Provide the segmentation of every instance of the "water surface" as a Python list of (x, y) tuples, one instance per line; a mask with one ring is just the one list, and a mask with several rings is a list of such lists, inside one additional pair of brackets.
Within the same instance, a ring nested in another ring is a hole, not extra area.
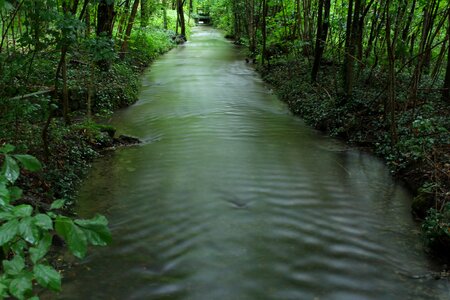
[(138, 104), (116, 114), (111, 122), (122, 132), (139, 137), (144, 141), (143, 145), (124, 148), (98, 160), (80, 192), (79, 211), (81, 216), (91, 216), (96, 212), (104, 213), (110, 219), (114, 242), (110, 247), (95, 250), (77, 267), (67, 273), (60, 299), (194, 299), (198, 300), (327, 299), (449, 299), (449, 282), (424, 276), (433, 270), (423, 251), (418, 234), (418, 228), (411, 219), (410, 210), (411, 195), (401, 186), (395, 183), (383, 163), (371, 156), (349, 148), (306, 127), (302, 121), (291, 115), (244, 60), (240, 50), (224, 39), (220, 33), (208, 27), (197, 27), (189, 43), (173, 50), (156, 61), (143, 79), (143, 87)]

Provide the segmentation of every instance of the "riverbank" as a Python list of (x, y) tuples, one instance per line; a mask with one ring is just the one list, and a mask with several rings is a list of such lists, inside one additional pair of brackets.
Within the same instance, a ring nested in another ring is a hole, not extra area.
[[(140, 77), (153, 60), (171, 49), (177, 44), (172, 31), (156, 30), (148, 30), (137, 34), (130, 43), (130, 48), (125, 60), (112, 59), (107, 69), (97, 68), (90, 71), (91, 67), (83, 63), (83, 58), (77, 56), (76, 52), (68, 58), (69, 66), (71, 71), (68, 75), (68, 91), (70, 107), (69, 124), (63, 117), (62, 110), (51, 108), (61, 95), (52, 93), (53, 70), (57, 67), (57, 53), (36, 57), (35, 65), (43, 68), (42, 72), (36, 72), (20, 90), (26, 97), (16, 98), (13, 90), (3, 92), (3, 98), (0, 102), (1, 115), (0, 119), (3, 129), (0, 133), (0, 145), (9, 144), (15, 145), (17, 153), (25, 153), (35, 156), (43, 165), (42, 171), (34, 173), (23, 171), (17, 184), (24, 192), (22, 202), (29, 203), (44, 212), (55, 199), (66, 199), (66, 213), (70, 214), (77, 186), (89, 168), (91, 162), (105, 150), (138, 142), (134, 138), (115, 137), (115, 129), (102, 123), (116, 110), (133, 104), (137, 99), (140, 86)], [(38, 89), (51, 91), (34, 95), (34, 81), (39, 81), (41, 85)], [(21, 101), (21, 106), (17, 106), (17, 101)]]
[[(383, 111), (384, 84), (386, 80), (383, 73), (359, 74), (363, 78), (369, 78), (359, 83), (352, 98), (343, 100), (338, 91), (339, 66), (331, 64), (322, 66), (320, 82), (311, 85), (310, 74), (310, 66), (307, 62), (291, 61), (271, 61), (270, 67), (257, 67), (263, 79), (274, 87), (275, 91), (281, 99), (287, 103), (291, 111), (305, 120), (307, 124), (332, 136), (340, 138), (352, 144), (374, 153), (385, 160), (393, 175), (407, 183), (415, 195), (412, 205), (412, 213), (421, 223), (425, 243), (433, 253), (446, 260), (450, 259), (450, 202), (450, 151), (449, 144), (450, 112), (448, 103), (442, 102), (440, 91), (422, 90), (417, 107), (403, 107), (399, 100), (396, 118), (397, 122), (398, 142), (392, 146), (389, 131)], [(407, 90), (407, 82), (399, 79), (398, 90)], [(407, 126), (412, 117), (414, 119), (412, 127)]]

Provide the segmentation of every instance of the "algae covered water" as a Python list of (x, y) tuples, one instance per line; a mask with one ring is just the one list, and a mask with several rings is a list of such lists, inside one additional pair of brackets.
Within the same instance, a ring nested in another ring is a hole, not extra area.
[(209, 27), (197, 27), (189, 42), (173, 50), (155, 62), (144, 78), (139, 102), (115, 115), (112, 122), (120, 132), (136, 136), (145, 141), (142, 145), (124, 148), (98, 160), (80, 191), (78, 211), (81, 216), (91, 216), (96, 212), (106, 214), (110, 221), (114, 240), (110, 247), (94, 249), (86, 259), (67, 273), (59, 299), (241, 299), (449, 299), (450, 291), (449, 281), (432, 279), (433, 267), (424, 254), (419, 237), (418, 227), (413, 223), (410, 213), (411, 196), (404, 188), (393, 181), (386, 167), (374, 157), (349, 148), (310, 129), (289, 113), (286, 107), (274, 96), (244, 59), (237, 48), (223, 38), (219, 32)]

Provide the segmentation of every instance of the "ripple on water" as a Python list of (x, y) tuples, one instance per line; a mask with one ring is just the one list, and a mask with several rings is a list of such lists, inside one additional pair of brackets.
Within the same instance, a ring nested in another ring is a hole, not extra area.
[(115, 115), (113, 122), (121, 132), (137, 136), (148, 143), (136, 147), (126, 148), (96, 162), (95, 167), (80, 192), (80, 215), (88, 215), (95, 211), (106, 212), (111, 221), (114, 243), (108, 248), (96, 250), (66, 278), (61, 299), (222, 299), (226, 300), (305, 299), (448, 299), (449, 285), (441, 281), (416, 280), (402, 274), (427, 273), (429, 265), (417, 241), (416, 228), (412, 221), (408, 207), (411, 195), (392, 181), (386, 168), (376, 159), (318, 135), (289, 114), (285, 107), (266, 88), (236, 49), (216, 31), (201, 26), (192, 37), (192, 41), (157, 60), (148, 74), (138, 104)]

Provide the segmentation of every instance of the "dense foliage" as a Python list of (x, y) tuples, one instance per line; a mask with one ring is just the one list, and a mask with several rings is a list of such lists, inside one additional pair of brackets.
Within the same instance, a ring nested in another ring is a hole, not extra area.
[[(40, 171), (42, 167), (40, 162), (31, 155), (17, 154), (12, 154), (15, 148), (8, 144), (0, 148), (0, 158), (2, 162), (0, 177), (0, 239), (2, 267), (2, 272), (0, 278), (0, 298), (5, 298), (11, 296), (21, 299), (30, 298), (33, 294), (34, 282), (38, 283), (42, 288), (58, 291), (61, 287), (61, 275), (50, 263), (48, 259), (51, 246), (55, 235), (65, 240), (71, 253), (77, 257), (81, 258), (85, 256), (88, 244), (100, 246), (105, 246), (112, 240), (105, 217), (99, 215), (89, 220), (74, 219), (58, 214), (57, 210), (64, 206), (64, 200), (57, 200), (53, 202), (47, 211), (41, 212), (22, 198), (22, 190), (14, 185), (20, 175), (20, 165), (28, 171)], [(35, 295), (32, 299), (39, 299)]]
[[(140, 74), (155, 58), (189, 37), (190, 31), (192, 5), (183, 1), (109, 0), (0, 0), (0, 163), (2, 167), (0, 174), (0, 244), (3, 248), (3, 263), (0, 267), (0, 299), (9, 296), (21, 299), (32, 297), (36, 284), (55, 291), (60, 288), (60, 273), (53, 268), (51, 259), (48, 255), (56, 236), (64, 240), (70, 251), (77, 257), (85, 256), (88, 244), (103, 245), (110, 240), (106, 219), (100, 216), (87, 220), (69, 218), (70, 208), (76, 187), (92, 159), (98, 155), (98, 150), (122, 143), (120, 139), (114, 138), (114, 127), (95, 124), (104, 120), (115, 110), (137, 101)], [(190, 7), (185, 16), (184, 7)]]
[[(413, 204), (414, 213), (424, 221), (423, 228), (427, 243), (435, 249), (450, 249), (450, 166), (449, 159), (450, 17), (448, 0), (199, 0), (0, 0), (0, 139), (2, 171), (0, 175), (0, 237), (4, 250), (4, 262), (1, 267), (0, 295), (21, 298), (32, 296), (31, 283), (36, 282), (45, 288), (58, 289), (60, 280), (45, 254), (50, 248), (49, 236), (55, 235), (65, 238), (71, 251), (78, 256), (84, 255), (87, 243), (102, 244), (93, 234), (84, 232), (87, 227), (106, 226), (106, 220), (100, 216), (90, 220), (74, 220), (54, 212), (62, 204), (53, 200), (63, 198), (68, 205), (78, 180), (99, 148), (113, 146), (114, 129), (94, 123), (137, 100), (140, 74), (154, 58), (189, 38), (189, 24), (207, 10), (214, 24), (247, 48), (248, 61), (255, 61), (267, 81), (273, 83), (282, 98), (311, 125), (368, 148), (385, 158), (394, 173), (402, 175), (418, 193)], [(34, 154), (42, 163), (27, 154), (17, 155), (12, 152)], [(20, 178), (19, 164), (25, 168)]]

